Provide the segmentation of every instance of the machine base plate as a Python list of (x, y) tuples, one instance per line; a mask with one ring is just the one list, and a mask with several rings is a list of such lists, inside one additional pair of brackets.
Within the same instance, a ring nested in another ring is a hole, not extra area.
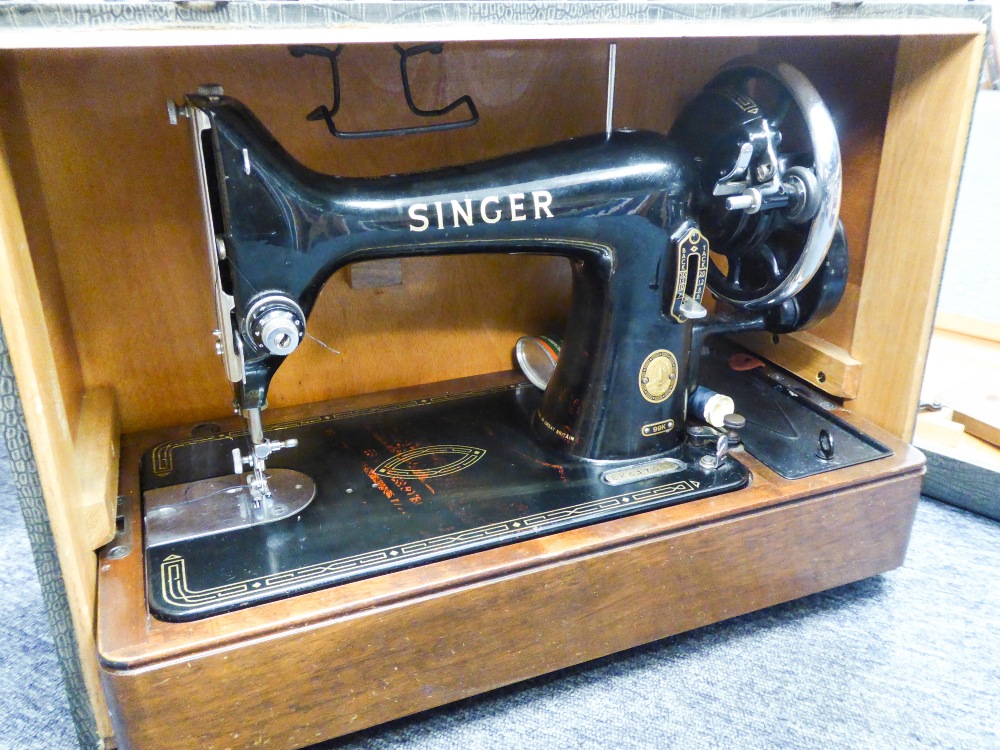
[[(537, 442), (526, 427), (541, 395), (533, 386), (514, 384), (466, 394), (457, 394), (326, 416), (268, 427), (269, 437), (299, 439), (299, 447), (275, 455), (268, 468), (300, 471), (316, 483), (316, 498), (300, 512), (284, 519), (195, 538), (145, 546), (148, 604), (154, 617), (174, 621), (193, 620), (296, 594), (659, 507), (735, 490), (748, 484), (749, 471), (731, 456), (716, 470), (698, 469), (699, 452), (685, 445), (670, 454), (683, 467), (625, 484), (612, 485), (601, 479), (614, 464), (566, 460)], [(245, 448), (245, 433), (229, 433), (160, 444), (143, 456), (141, 488), (147, 500), (157, 489), (229, 474), (233, 447)]]

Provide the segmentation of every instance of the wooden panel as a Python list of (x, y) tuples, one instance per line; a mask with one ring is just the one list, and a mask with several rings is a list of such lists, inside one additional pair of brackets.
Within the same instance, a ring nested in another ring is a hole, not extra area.
[(971, 38), (904, 38), (900, 44), (858, 311), (858, 324), (850, 354), (865, 364), (858, 396), (851, 408), (904, 439), (912, 435), (942, 265), (981, 63), (983, 36)]
[(912, 477), (859, 490), (838, 493), (801, 505), (686, 532), (516, 576), (442, 592), (436, 596), (289, 633), (280, 637), (207, 652), (137, 673), (104, 672), (104, 681), (112, 700), (118, 745), (129, 750), (204, 748), (251, 748), (263, 743), (276, 750), (295, 748), (367, 727), (634, 646), (885, 571), (902, 563), (920, 481)]
[(722, 65), (730, 60), (757, 52), (757, 40), (753, 38), (736, 38), (711, 40), (688, 38), (665, 42), (661, 39), (624, 40), (618, 44), (614, 126), (618, 128), (632, 128), (666, 132), (692, 96), (702, 88)]
[[(60, 205), (50, 221), (88, 387), (114, 384), (127, 431), (224, 414), (231, 398), (207, 334), (213, 326), (187, 131), (166, 126), (161, 103), (206, 80), (222, 81), (256, 111), (294, 155), (317, 169), (344, 174), (371, 175), (420, 169), (513, 151), (602, 128), (606, 90), (606, 43), (579, 43), (450, 45), (442, 56), (414, 58), (413, 76), (418, 102), (438, 104), (472, 92), (484, 115), (479, 127), (452, 133), (359, 143), (332, 140), (320, 125), (303, 123), (303, 111), (329, 98), (329, 71), (319, 59), (292, 60), (283, 48), (45, 53), (20, 56), (27, 122), (45, 189), (45, 204)], [(568, 296), (568, 265), (558, 259), (494, 257), (405, 261), (406, 283), (393, 288), (351, 289), (343, 272), (326, 286), (308, 327), (312, 336), (275, 377), (271, 403), (280, 406), (507, 368), (513, 341), (523, 333), (561, 333)], [(667, 129), (681, 106), (725, 60), (754, 50), (754, 40), (632, 40), (619, 45), (616, 125)], [(361, 128), (411, 122), (402, 107), (395, 53), (383, 46), (351, 46), (342, 54), (343, 128)], [(831, 84), (823, 91), (858, 138), (845, 137), (845, 163), (866, 165), (876, 140), (869, 137), (885, 104), (876, 74), (869, 107), (852, 108), (845, 93)], [(850, 60), (892, 56), (894, 40), (853, 40)], [(114, 91), (115, 117), (99, 104), (106, 91)], [(841, 323), (826, 325), (835, 344), (846, 336)], [(836, 319), (851, 322), (852, 295)], [(867, 214), (846, 219), (864, 230)], [(834, 47), (827, 43), (823, 59), (834, 59)], [(855, 203), (870, 205), (862, 188)], [(864, 188), (863, 175), (847, 177)], [(90, 216), (106, 218), (94, 228)], [(654, 74), (656, 88), (643, 85)]]
[[(22, 126), (30, 136), (45, 197), (30, 205), (47, 212), (88, 388), (114, 385), (126, 431), (220, 416), (232, 400), (208, 336), (213, 324), (188, 132), (166, 126), (161, 103), (207, 80), (224, 81), (228, 92), (248, 102), (296, 157), (318, 169), (342, 174), (369, 175), (423, 169), (502, 153), (602, 129), (606, 90), (606, 42), (595, 42), (453, 44), (441, 55), (414, 58), (412, 75), (418, 100), (429, 107), (472, 92), (484, 115), (479, 127), (451, 133), (358, 143), (332, 140), (321, 125), (303, 123), (303, 112), (330, 97), (329, 70), (320, 59), (290, 59), (283, 47), (189, 50), (22, 53), (18, 59), (25, 104)], [(406, 283), (389, 288), (351, 289), (343, 272), (326, 286), (308, 326), (311, 336), (276, 376), (270, 402), (282, 406), (507, 368), (513, 342), (521, 333), (561, 333), (569, 291), (568, 265), (556, 258), (491, 258), (415, 259), (404, 263)], [(855, 276), (863, 266), (873, 168), (880, 150), (889, 75), (895, 39), (769, 40), (764, 49), (787, 55), (814, 77), (841, 125), (845, 163), (845, 220), (852, 236)], [(681, 106), (725, 60), (754, 50), (754, 40), (625, 40), (619, 48), (616, 124), (666, 130)], [(343, 128), (361, 128), (411, 122), (402, 105), (395, 54), (386, 46), (355, 46), (342, 53)], [(856, 296), (848, 294), (838, 313), (814, 332), (842, 348), (852, 335)], [(843, 80), (866, 79), (861, 98)], [(115, 115), (100, 103), (113, 90)], [(881, 60), (866, 77), (853, 70)]]
[(111, 734), (107, 710), (98, 681), (93, 635), (96, 582), (96, 558), (79, 530), (82, 524), (81, 491), (77, 473), (71, 433), (58, 372), (58, 363), (40, 296), (40, 285), (35, 275), (11, 175), (7, 165), (4, 138), (0, 133), (0, 315), (19, 389), (67, 597), (85, 682), (101, 735)]
[(382, 287), (403, 284), (402, 273), (402, 262), (400, 258), (389, 259), (363, 262), (353, 264), (346, 269), (347, 273), (348, 283), (351, 289)]
[(76, 465), (78, 469), (81, 488), (81, 527), (77, 531), (85, 540), (87, 548), (96, 550), (114, 537), (119, 459), (119, 438), (121, 433), (113, 389), (105, 387), (86, 392), (82, 402), (80, 422), (75, 443)]
[(79, 405), (83, 395), (83, 380), (65, 295), (59, 275), (54, 245), (49, 225), (49, 216), (37, 164), (26, 125), (16, 66), (10, 55), (1, 55), (0, 60), (0, 133), (4, 134), (7, 145), (7, 158), (11, 171), (16, 176), (15, 185), (25, 231), (30, 240), (30, 249), (61, 393), (70, 431), (76, 431)]
[(853, 358), (845, 351), (808, 331), (800, 331), (785, 335), (774, 335), (764, 332), (754, 332), (733, 337), (736, 341), (781, 367), (794, 373), (822, 391), (840, 398), (852, 399), (856, 397), (862, 372), (862, 364)]
[[(922, 457), (876, 429), (896, 455), (871, 464), (793, 482), (783, 480), (743, 453), (756, 478), (748, 489), (340, 586), (191, 623), (171, 624), (148, 618), (143, 592), (136, 477), (123, 471), (122, 490), (129, 498), (134, 552), (119, 560), (102, 559), (99, 630), (105, 685), (114, 704), (117, 738), (125, 748), (250, 747), (265, 740), (271, 748), (292, 748), (351, 731), (695, 627), (881, 572), (901, 564), (919, 491)], [(167, 437), (167, 433), (126, 439), (122, 466), (134, 466), (143, 446)], [(338, 404), (344, 409), (372, 403), (369, 399)], [(185, 712), (172, 710), (183, 699)]]

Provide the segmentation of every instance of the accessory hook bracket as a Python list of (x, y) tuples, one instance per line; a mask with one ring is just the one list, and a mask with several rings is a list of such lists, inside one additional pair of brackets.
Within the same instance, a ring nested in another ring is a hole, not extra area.
[(411, 112), (420, 117), (441, 117), (464, 105), (468, 108), (469, 116), (465, 119), (453, 122), (375, 130), (347, 131), (338, 129), (333, 118), (338, 113), (341, 102), (341, 92), (338, 59), (345, 45), (339, 45), (332, 50), (318, 45), (298, 45), (288, 47), (292, 56), (298, 58), (308, 55), (321, 57), (330, 61), (333, 87), (333, 106), (321, 105), (310, 112), (305, 119), (312, 121), (325, 121), (332, 136), (347, 139), (358, 139), (417, 134), (458, 129), (475, 125), (479, 120), (478, 110), (470, 95), (466, 94), (440, 109), (422, 109), (415, 104), (411, 91), (407, 63), (410, 58), (424, 53), (439, 54), (443, 51), (443, 43), (426, 43), (407, 48), (394, 43), (393, 47), (400, 56), (400, 72), (404, 97)]

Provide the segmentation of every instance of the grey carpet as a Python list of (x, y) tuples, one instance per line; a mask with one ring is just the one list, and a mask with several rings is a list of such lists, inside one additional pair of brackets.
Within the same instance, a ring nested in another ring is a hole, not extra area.
[(54, 750), (76, 747), (76, 736), (53, 640), (43, 604), (41, 591), (18, 500), (11, 482), (6, 449), (0, 439), (0, 715), (0, 748), (50, 748)]
[[(888, 574), (708, 627), (325, 744), (327, 750), (357, 748), (632, 748), (891, 748), (936, 747), (970, 750), (1000, 748), (1000, 524), (932, 501), (922, 501), (906, 566)], [(0, 454), (0, 670), (0, 748), (60, 750), (75, 747), (75, 738), (23, 526), (6, 469), (6, 456)]]

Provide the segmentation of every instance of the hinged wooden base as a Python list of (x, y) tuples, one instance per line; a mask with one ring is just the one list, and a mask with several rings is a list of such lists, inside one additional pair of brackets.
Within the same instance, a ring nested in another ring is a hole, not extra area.
[[(297, 748), (650, 641), (893, 569), (903, 561), (924, 468), (920, 453), (868, 424), (858, 425), (895, 450), (892, 457), (797, 481), (782, 480), (746, 454), (739, 455), (753, 473), (752, 485), (744, 490), (589, 526), (188, 623), (163, 623), (148, 616), (144, 593), (137, 477), (123, 470), (120, 491), (129, 499), (127, 524), (133, 533), (132, 551), (119, 559), (101, 556), (97, 637), (104, 682), (121, 748), (249, 748), (266, 741), (269, 748)], [(293, 410), (274, 417), (292, 418), (308, 409), (330, 411), (376, 405), (428, 392), (411, 389)], [(125, 438), (121, 466), (136, 467), (141, 453), (152, 444), (182, 434), (178, 429)], [(464, 384), (467, 389), (498, 380), (487, 376)]]

